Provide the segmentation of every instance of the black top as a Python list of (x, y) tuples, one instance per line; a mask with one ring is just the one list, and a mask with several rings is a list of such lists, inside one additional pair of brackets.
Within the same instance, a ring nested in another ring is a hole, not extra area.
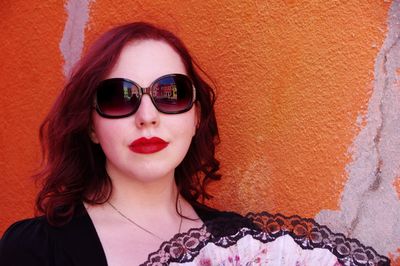
[[(0, 266), (20, 266), (24, 265), (35, 266), (64, 266), (79, 265), (86, 266), (90, 265), (103, 266), (107, 265), (106, 257), (101, 243), (94, 226), (83, 204), (80, 204), (72, 220), (67, 224), (60, 227), (50, 226), (44, 216), (19, 221), (10, 226), (4, 234), (0, 242)], [(220, 212), (200, 204), (195, 203), (193, 206), (196, 212), (201, 219), (205, 223), (216, 218), (225, 217), (237, 217), (240, 215), (229, 212)]]

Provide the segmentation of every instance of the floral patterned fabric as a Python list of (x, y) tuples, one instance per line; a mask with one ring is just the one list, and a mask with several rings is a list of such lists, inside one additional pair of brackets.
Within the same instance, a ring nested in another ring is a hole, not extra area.
[(191, 262), (183, 263), (172, 263), (169, 265), (191, 265), (212, 266), (216, 265), (220, 266), (259, 265), (273, 266), (278, 265), (294, 265), (299, 266), (303, 265), (314, 266), (319, 266), (323, 265), (330, 266), (337, 266), (341, 265), (333, 254), (329, 251), (325, 249), (317, 248), (313, 250), (306, 250), (297, 245), (292, 238), (288, 235), (283, 236), (278, 238), (272, 242), (264, 243), (247, 235), (239, 240), (236, 244), (227, 248), (219, 247), (212, 243), (207, 244), (200, 252), (198, 256)]
[(214, 266), (275, 265), (300, 266), (305, 265), (309, 266), (318, 265), (391, 265), (388, 257), (380, 256), (373, 248), (362, 245), (358, 240), (347, 238), (342, 234), (333, 233), (325, 226), (321, 226), (312, 219), (305, 219), (298, 216), (286, 217), (279, 214), (274, 215), (264, 212), (255, 214), (250, 213), (244, 217), (239, 216), (217, 219), (206, 222), (203, 227), (189, 230), (185, 233), (178, 234), (171, 240), (163, 243), (159, 250), (149, 255), (148, 259), (142, 266), (185, 265)]

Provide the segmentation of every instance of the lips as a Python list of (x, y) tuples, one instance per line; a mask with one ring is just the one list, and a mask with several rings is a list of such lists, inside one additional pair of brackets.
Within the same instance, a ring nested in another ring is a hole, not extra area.
[(159, 151), (160, 151), (168, 146), (168, 142), (167, 142), (162, 139), (157, 137), (153, 137), (149, 139), (147, 138), (142, 137), (132, 142), (129, 146), (129, 147), (132, 151), (136, 153), (147, 154), (155, 153)]

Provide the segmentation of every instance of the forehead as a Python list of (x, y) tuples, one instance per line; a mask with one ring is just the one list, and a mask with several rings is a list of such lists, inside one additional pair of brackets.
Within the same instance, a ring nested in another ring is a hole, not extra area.
[(184, 65), (180, 56), (170, 45), (163, 41), (155, 40), (139, 40), (127, 44), (122, 50), (118, 59), (115, 65), (112, 69), (107, 78), (117, 78), (115, 77), (131, 79), (142, 86), (147, 86), (151, 84), (151, 82), (161, 76), (174, 73), (187, 74)]

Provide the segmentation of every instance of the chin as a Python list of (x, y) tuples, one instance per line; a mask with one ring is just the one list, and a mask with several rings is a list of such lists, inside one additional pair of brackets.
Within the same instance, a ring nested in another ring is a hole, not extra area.
[(155, 169), (149, 169), (149, 171), (142, 171), (139, 173), (132, 173), (132, 177), (136, 180), (143, 183), (147, 183), (161, 181), (167, 179), (174, 179), (174, 171), (167, 172), (163, 171), (155, 171)]

